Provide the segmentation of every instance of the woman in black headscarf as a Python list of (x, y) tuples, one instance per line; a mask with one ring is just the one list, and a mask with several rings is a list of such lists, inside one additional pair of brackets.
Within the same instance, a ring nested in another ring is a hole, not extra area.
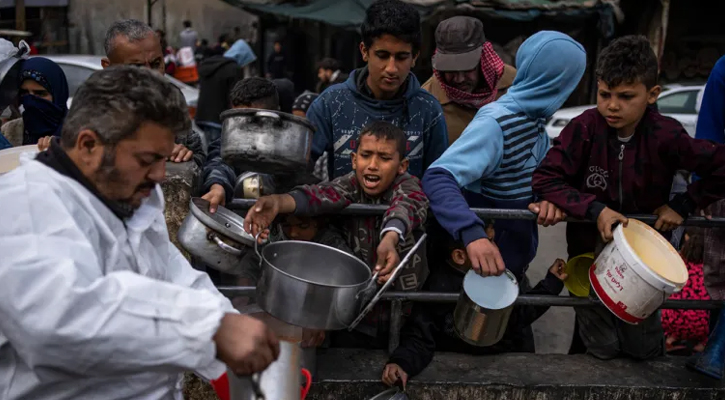
[(40, 57), (34, 57), (24, 62), (20, 72), (19, 93), (19, 100), (22, 118), (6, 123), (2, 128), (3, 133), (11, 143), (27, 145), (49, 142), (49, 137), (60, 137), (63, 121), (68, 112), (67, 103), (69, 96), (68, 84), (63, 70), (54, 62), (48, 59)]

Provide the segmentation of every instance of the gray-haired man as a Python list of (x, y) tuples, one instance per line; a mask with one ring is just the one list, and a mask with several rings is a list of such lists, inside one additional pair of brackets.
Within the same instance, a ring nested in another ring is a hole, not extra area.
[(77, 91), (59, 140), (52, 141), (48, 150), (40, 153), (36, 159), (24, 158), (18, 168), (0, 178), (0, 255), (0, 391), (4, 400), (25, 399), (181, 399), (181, 372), (192, 371), (208, 379), (215, 379), (225, 372), (225, 363), (235, 374), (248, 375), (265, 369), (279, 354), (278, 340), (262, 322), (236, 313), (228, 300), (218, 292), (206, 274), (193, 269), (169, 239), (164, 217), (164, 198), (158, 183), (164, 179), (166, 161), (174, 148), (174, 137), (188, 133), (190, 122), (182, 94), (168, 81), (142, 68), (115, 67), (94, 73)]
[[(102, 61), (103, 68), (113, 65), (132, 65), (149, 68), (161, 74), (165, 74), (165, 67), (164, 56), (158, 36), (148, 25), (140, 21), (132, 19), (128, 19), (114, 22), (106, 33), (104, 48), (106, 56)], [(169, 161), (176, 162), (184, 162), (193, 159), (200, 168), (206, 160), (206, 156), (199, 133), (190, 129), (185, 142), (177, 142)]]

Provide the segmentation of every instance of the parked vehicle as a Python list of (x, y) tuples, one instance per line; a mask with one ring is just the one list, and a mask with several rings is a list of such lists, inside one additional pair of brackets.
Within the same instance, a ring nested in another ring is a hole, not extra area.
[[(660, 113), (678, 120), (686, 130), (690, 136), (694, 137), (698, 114), (700, 107), (705, 85), (682, 85), (674, 84), (665, 86), (657, 101), (657, 105)], [(546, 131), (548, 136), (552, 139), (558, 137), (564, 127), (568, 124), (570, 120), (578, 116), (587, 110), (596, 107), (596, 105), (586, 105), (561, 109), (554, 113), (546, 125)]]
[[(42, 55), (47, 58), (57, 63), (63, 70), (66, 76), (68, 83), (70, 96), (68, 100), (68, 107), (70, 108), (74, 94), (83, 82), (91, 76), (94, 72), (102, 69), (101, 61), (103, 57), (90, 55)], [(198, 101), (199, 93), (198, 89), (189, 86), (166, 74), (166, 78), (173, 84), (181, 90), (186, 100), (191, 115), (194, 115)]]

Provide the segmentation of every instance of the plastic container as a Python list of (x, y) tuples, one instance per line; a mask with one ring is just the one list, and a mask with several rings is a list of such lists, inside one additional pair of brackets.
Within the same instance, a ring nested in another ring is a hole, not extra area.
[(565, 268), (565, 273), (569, 276), (563, 283), (570, 293), (577, 297), (588, 297), (590, 291), (589, 270), (594, 262), (594, 253), (587, 253), (574, 257), (568, 261)]
[(630, 219), (627, 228), (620, 225), (614, 230), (614, 240), (607, 244), (590, 269), (589, 276), (592, 288), (603, 303), (612, 313), (625, 322), (632, 324), (638, 324), (656, 311), (670, 294), (681, 290), (688, 280), (688, 271), (681, 257), (668, 241), (652, 228), (638, 220)]

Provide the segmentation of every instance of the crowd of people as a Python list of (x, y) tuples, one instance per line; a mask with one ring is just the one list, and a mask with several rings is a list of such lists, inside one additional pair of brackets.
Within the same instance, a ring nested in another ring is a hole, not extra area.
[[(646, 37), (625, 35), (603, 49), (596, 60), (597, 106), (572, 120), (551, 147), (543, 125), (579, 85), (586, 69), (586, 49), (566, 34), (544, 30), (529, 37), (517, 51), (515, 67), (504, 63), (486, 38), (481, 20), (461, 15), (442, 21), (435, 31), (434, 75), (422, 85), (411, 71), (418, 58), (422, 34), (419, 14), (414, 7), (399, 0), (376, 0), (366, 11), (359, 50), (366, 65), (346, 74), (332, 58), (318, 63), (318, 91), (295, 95), (281, 50), (276, 44), (264, 78), (243, 70), (257, 59), (246, 40), (239, 40), (198, 60), (200, 95), (195, 121), (210, 143), (206, 150), (191, 123), (182, 94), (162, 76), (173, 62), (161, 36), (139, 20), (116, 21), (107, 32), (103, 68), (81, 86), (67, 110), (68, 87), (62, 69), (42, 56), (21, 62), (17, 102), (24, 107), (21, 120), (1, 127), (0, 146), (38, 144), (40, 153), (0, 179), (0, 206), (3, 210), (0, 244), (0, 391), (10, 398), (75, 398), (96, 396), (178, 398), (178, 372), (193, 371), (209, 380), (219, 377), (226, 366), (239, 375), (263, 371), (280, 353), (277, 338), (264, 324), (234, 311), (250, 299), (226, 299), (214, 284), (254, 285), (262, 272), (254, 251), (244, 255), (242, 274), (234, 276), (195, 270), (168, 238), (160, 183), (164, 178), (165, 162), (195, 161), (202, 171), (201, 197), (209, 201), (211, 213), (233, 200), (238, 179), (253, 173), (263, 182), (264, 192), (245, 216), (244, 229), (263, 239), (312, 241), (336, 248), (364, 260), (382, 284), (425, 231), (432, 238), (415, 255), (393, 285), (399, 291), (460, 292), (466, 271), (489, 277), (511, 271), (522, 293), (560, 295), (567, 279), (564, 260), (599, 251), (612, 239), (615, 224), (628, 224), (627, 214), (656, 214), (655, 228), (666, 238), (692, 214), (719, 215), (725, 192), (725, 56), (716, 66), (706, 87), (696, 139), (676, 121), (658, 113), (656, 103), (660, 90), (657, 58)], [(291, 174), (285, 177), (240, 170), (221, 159), (222, 111), (247, 108), (285, 112), (307, 120), (315, 127), (310, 168), (318, 183), (301, 183)], [(381, 367), (383, 383), (403, 384), (426, 368), (437, 350), (477, 354), (535, 351), (531, 324), (548, 310), (540, 306), (516, 306), (502, 340), (490, 348), (473, 346), (459, 338), (453, 326), (453, 304), (408, 304), (399, 345)], [(671, 350), (701, 351), (706, 345), (710, 322), (707, 312), (659, 311), (637, 325), (626, 324), (604, 308), (577, 308), (574, 352), (581, 351), (601, 359), (620, 357), (651, 359)], [(721, 298), (721, 231), (689, 229), (681, 249), (692, 278), (679, 298)], [(387, 348), (390, 312), (380, 304), (351, 332), (305, 330), (302, 346)], [(553, 261), (545, 278), (532, 287), (525, 274), (538, 249), (538, 225), (553, 226), (569, 216), (593, 222), (566, 226), (567, 253)], [(536, 220), (481, 220), (470, 207), (531, 210)], [(383, 216), (335, 217), (334, 213), (354, 203), (389, 206)], [(681, 169), (696, 175), (686, 192), (671, 196), (672, 180)], [(180, 38), (183, 45), (205, 47), (188, 22)]]

